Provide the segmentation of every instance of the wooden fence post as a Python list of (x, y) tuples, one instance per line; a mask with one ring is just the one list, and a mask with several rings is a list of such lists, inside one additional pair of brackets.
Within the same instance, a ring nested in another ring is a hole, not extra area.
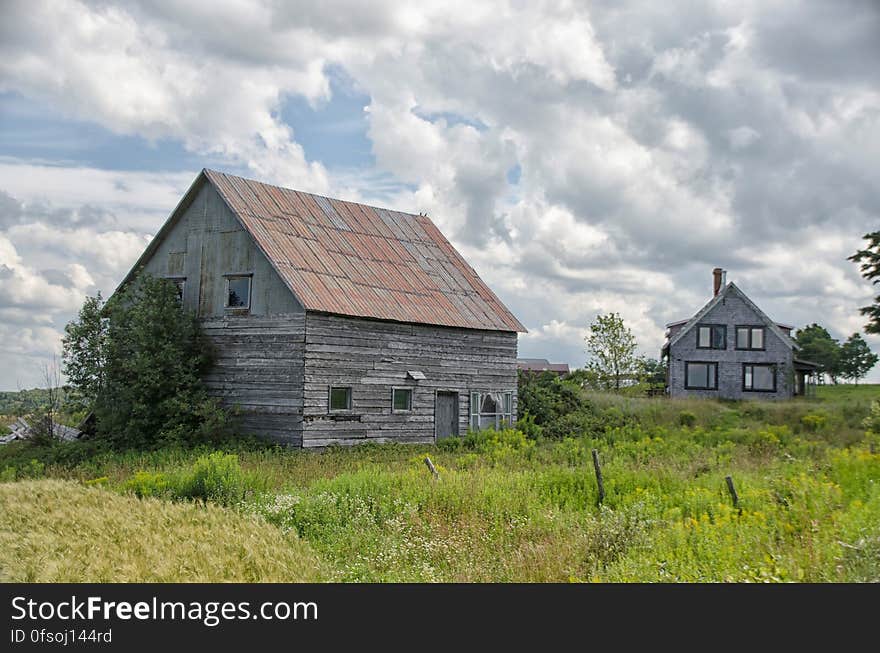
[(434, 479), (439, 479), (439, 473), (429, 457), (427, 455), (424, 460), (425, 463), (433, 475)]
[(592, 457), (597, 481), (598, 491), (598, 505), (603, 503), (605, 496), (605, 492), (602, 474), (597, 450), (592, 448)]
[(728, 490), (732, 498), (734, 508), (739, 508), (739, 500), (738, 495), (736, 491), (732, 477), (729, 475), (725, 477)]

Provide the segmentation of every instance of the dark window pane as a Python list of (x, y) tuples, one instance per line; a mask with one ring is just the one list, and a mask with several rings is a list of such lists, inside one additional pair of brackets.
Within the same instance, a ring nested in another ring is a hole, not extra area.
[(726, 329), (722, 326), (716, 326), (712, 328), (712, 347), (716, 349), (726, 349)]
[(480, 413), (485, 414), (493, 414), (497, 412), (497, 405), (495, 401), (490, 394), (485, 394), (483, 398), (480, 410)]
[(393, 410), (400, 410), (404, 411), (411, 410), (412, 390), (408, 389), (393, 389)]
[(715, 365), (707, 365), (707, 388), (711, 389), (717, 387), (717, 382), (716, 375), (717, 369)]
[(335, 387), (330, 389), (330, 410), (348, 410), (351, 406), (351, 388), (345, 387)]
[(178, 300), (182, 303), (184, 295), (185, 280), (181, 279), (176, 279), (172, 281), (176, 287)]
[(245, 308), (249, 307), (249, 301), (251, 277), (230, 277), (228, 280), (228, 294), (227, 307), (240, 307)]
[(751, 349), (764, 349), (764, 332), (763, 328), (753, 328), (751, 334)]

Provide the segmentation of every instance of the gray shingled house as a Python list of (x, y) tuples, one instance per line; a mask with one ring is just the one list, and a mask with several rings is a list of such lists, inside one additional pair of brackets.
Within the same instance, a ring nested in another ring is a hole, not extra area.
[(673, 397), (711, 397), (731, 399), (785, 399), (808, 392), (816, 368), (814, 364), (797, 358), (798, 348), (791, 336), (791, 326), (774, 322), (764, 313), (733, 283), (726, 283), (726, 272), (717, 267), (713, 272), (714, 282), (714, 296), (696, 315), (689, 319), (667, 324), (667, 340), (661, 351), (661, 358), (666, 358), (668, 364), (667, 385), (669, 395)]
[(243, 431), (306, 447), (374, 441), (427, 442), (516, 419), (517, 334), (525, 329), (427, 217), (367, 206), (278, 187), (203, 169), (122, 284), (140, 270), (176, 282), (184, 308), (195, 311), (216, 347), (217, 362), (206, 380), (212, 392), (227, 405), (240, 407)]

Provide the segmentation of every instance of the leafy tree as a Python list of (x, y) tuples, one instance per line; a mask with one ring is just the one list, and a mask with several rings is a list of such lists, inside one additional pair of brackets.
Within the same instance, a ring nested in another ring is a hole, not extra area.
[(818, 364), (818, 373), (828, 375), (833, 383), (837, 383), (838, 378), (841, 374), (840, 365), (840, 346), (837, 340), (833, 339), (828, 331), (823, 327), (815, 323), (802, 329), (797, 330), (795, 334), (795, 342), (800, 348), (799, 357)]
[(880, 358), (873, 353), (865, 340), (857, 333), (853, 333), (840, 348), (840, 375), (856, 382), (867, 374), (876, 364)]
[(71, 385), (95, 413), (98, 435), (107, 438), (115, 444), (132, 447), (147, 447), (169, 442), (205, 439), (225, 422), (223, 414), (208, 396), (202, 380), (212, 361), (210, 342), (202, 333), (195, 315), (181, 310), (175, 285), (167, 280), (142, 275), (103, 305), (100, 296), (87, 299), (77, 319), (66, 326), (63, 347), (63, 362)]
[[(861, 276), (875, 284), (880, 283), (880, 230), (867, 234), (863, 237), (869, 244), (863, 249), (859, 250), (847, 259), (860, 264)], [(859, 312), (868, 317), (868, 322), (864, 329), (866, 333), (880, 334), (880, 295), (877, 295), (870, 306), (862, 307)]]
[(633, 335), (618, 313), (610, 313), (606, 315), (598, 315), (595, 321), (590, 325), (591, 333), (585, 338), (590, 359), (587, 364), (587, 369), (595, 373), (601, 385), (606, 388), (620, 389), (623, 378), (631, 378), (638, 372), (638, 360), (635, 354), (637, 345)]
[(641, 382), (647, 384), (651, 387), (656, 387), (661, 388), (665, 387), (667, 378), (667, 367), (665, 361), (642, 356), (638, 361), (639, 372), (638, 372)]
[(518, 419), (523, 419), (530, 416), (538, 426), (545, 425), (567, 414), (578, 410), (584, 406), (580, 388), (576, 383), (561, 379), (555, 374), (551, 372), (542, 372), (538, 373), (520, 370), (518, 374)]
[(104, 379), (108, 324), (103, 311), (104, 301), (99, 290), (95, 297), (87, 297), (76, 318), (65, 326), (65, 334), (62, 341), (64, 350), (63, 369), (71, 386), (75, 389), (73, 400), (84, 407), (92, 405), (99, 395), (104, 384)]

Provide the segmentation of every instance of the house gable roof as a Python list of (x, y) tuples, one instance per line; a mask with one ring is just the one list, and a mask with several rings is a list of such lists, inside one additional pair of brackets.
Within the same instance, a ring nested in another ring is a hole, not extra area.
[(201, 173), (134, 268), (138, 269), (150, 256), (179, 213), (187, 207), (203, 183), (210, 182), (284, 282), (306, 310), (372, 319), (488, 330), (526, 332), (525, 328), (511, 313), (427, 217), (338, 200), (271, 185), (207, 169)]
[(778, 338), (790, 348), (797, 350), (797, 346), (791, 338), (782, 331), (776, 323), (772, 320), (753, 302), (749, 299), (747, 295), (731, 281), (711, 300), (675, 334), (665, 346), (664, 350), (671, 348), (696, 326), (709, 312), (731, 293), (736, 293), (744, 302)]

